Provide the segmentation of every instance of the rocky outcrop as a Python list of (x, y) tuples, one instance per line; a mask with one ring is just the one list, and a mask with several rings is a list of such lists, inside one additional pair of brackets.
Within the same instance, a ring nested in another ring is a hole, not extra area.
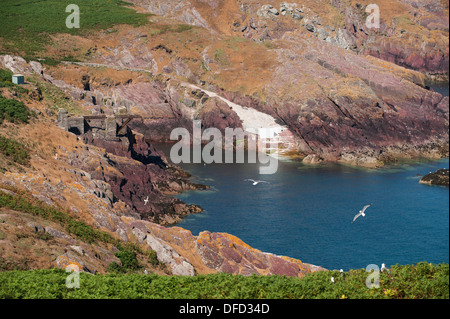
[(146, 240), (147, 244), (156, 252), (158, 260), (164, 264), (169, 266), (173, 275), (184, 276), (195, 276), (195, 270), (193, 266), (186, 259), (182, 257), (168, 244), (161, 240), (154, 237), (150, 234), (146, 234)]
[(421, 184), (435, 185), (444, 186), (449, 186), (449, 170), (447, 169), (441, 169), (437, 171), (436, 172), (425, 175), (420, 181)]
[[(277, 119), (296, 136), (297, 149), (303, 157), (313, 155), (326, 161), (339, 161), (357, 166), (378, 167), (402, 157), (410, 158), (418, 155), (433, 158), (445, 156), (448, 143), (448, 98), (426, 89), (424, 75), (373, 57), (371, 50), (389, 55), (381, 58), (425, 73), (447, 72), (448, 50), (444, 44), (448, 42), (448, 32), (440, 28), (445, 25), (445, 18), (439, 18), (440, 24), (431, 31), (413, 21), (414, 16), (440, 16), (439, 11), (448, 9), (425, 1), (419, 6), (401, 1), (379, 4), (383, 13), (380, 30), (369, 29), (365, 22), (367, 14), (363, 5), (352, 6), (344, 1), (317, 4), (309, 3), (302, 4), (274, 1), (270, 5), (244, 1), (238, 6), (228, 6), (229, 11), (238, 7), (235, 20), (226, 20), (231, 31), (216, 30), (227, 34), (238, 35), (258, 41), (265, 41), (269, 50), (262, 54), (251, 55), (251, 45), (239, 47), (235, 40), (233, 50), (224, 50), (230, 43), (220, 48), (215, 41), (208, 42), (195, 59), (202, 62), (203, 72), (199, 72), (185, 59), (184, 65), (190, 68), (191, 72), (176, 73), (204, 83), (206, 88), (241, 106), (257, 109)], [(181, 117), (192, 119), (205, 112), (197, 101), (186, 99), (178, 89), (171, 101), (178, 105)], [(191, 1), (190, 6), (202, 14), (211, 29), (215, 26), (209, 20), (217, 9), (225, 4), (221, 1)], [(250, 72), (254, 60), (261, 60), (260, 74)], [(403, 61), (425, 58), (424, 67)], [(229, 74), (228, 69), (245, 71), (239, 76)], [(217, 119), (211, 125), (230, 124)], [(427, 36), (411, 41), (419, 33)], [(172, 16), (169, 9), (164, 16)], [(401, 19), (401, 11), (408, 15)], [(385, 42), (389, 47), (378, 47)], [(418, 29), (409, 29), (414, 24)], [(171, 89), (177, 88), (171, 82)]]
[[(449, 8), (442, 3), (427, 0), (419, 2), (399, 1), (397, 3), (380, 5), (381, 27), (377, 30), (369, 29), (365, 24), (366, 15), (364, 14), (365, 6), (347, 7), (343, 8), (342, 1), (334, 1), (335, 6), (345, 11), (345, 31), (356, 51), (365, 54), (374, 56), (401, 66), (427, 73), (438, 79), (442, 76), (448, 80), (449, 55), (448, 50), (448, 31), (449, 21), (447, 16), (444, 12)], [(386, 15), (386, 10), (404, 10), (409, 16), (396, 16)], [(423, 35), (419, 38), (416, 37), (417, 32)], [(432, 25), (430, 21), (436, 22)]]
[[(92, 130), (84, 135), (83, 139), (86, 144), (98, 146), (106, 150), (104, 157), (109, 164), (108, 168), (101, 166), (89, 172), (93, 178), (106, 182), (110, 185), (111, 191), (114, 195), (115, 201), (120, 200), (127, 204), (144, 219), (163, 224), (171, 224), (179, 222), (187, 215), (202, 212), (201, 208), (195, 205), (187, 205), (181, 201), (169, 196), (183, 191), (197, 189), (206, 189), (207, 186), (193, 184), (186, 180), (189, 176), (182, 170), (174, 166), (169, 167), (164, 155), (145, 141), (143, 135), (135, 133), (128, 129), (125, 136), (119, 137), (117, 141), (113, 141), (93, 137), (97, 135)], [(131, 159), (125, 161), (123, 158)]]
[(201, 26), (199, 27), (209, 28), (209, 25), (195, 7), (193, 7), (189, 1), (185, 0), (180, 1), (178, 0), (171, 0), (162, 2), (157, 0), (131, 0), (130, 2), (134, 3), (141, 6), (145, 8), (150, 12), (163, 16), (169, 16), (190, 25)]
[[(236, 110), (228, 110), (218, 100), (222, 97), (250, 112), (256, 110), (266, 114), (293, 133), (296, 152), (308, 162), (313, 157), (326, 161), (337, 161), (359, 166), (378, 167), (401, 158), (425, 157), (438, 158), (448, 153), (448, 98), (427, 89), (425, 72), (435, 72), (446, 64), (448, 33), (444, 28), (447, 20), (440, 14), (448, 9), (445, 5), (426, 0), (413, 3), (401, 0), (379, 3), (382, 14), (380, 30), (367, 28), (365, 6), (342, 1), (297, 3), (280, 1), (264, 4), (253, 1), (184, 1), (178, 7), (175, 1), (141, 0), (135, 2), (164, 16), (155, 18), (154, 23), (163, 25), (168, 34), (153, 34), (148, 29), (117, 28), (117, 34), (102, 33), (91, 37), (92, 46), (98, 48), (89, 58), (89, 62), (61, 66), (48, 72), (46, 79), (80, 97), (86, 109), (97, 113), (112, 114), (123, 111), (143, 116), (144, 120), (131, 122), (130, 127), (152, 141), (168, 141), (172, 129), (180, 127), (192, 130), (192, 120), (201, 119), (205, 127), (239, 126), (237, 115), (244, 122), (243, 118)], [(196, 10), (208, 24), (207, 29), (195, 28), (181, 31), (163, 17), (180, 19), (175, 8), (188, 8)], [(392, 57), (409, 56), (436, 62), (436, 67), (418, 68), (421, 72), (409, 70), (412, 66), (393, 61), (409, 68), (390, 63), (363, 52), (372, 49)], [(122, 50), (133, 57), (124, 64)], [(195, 93), (185, 82), (203, 88)], [(218, 99), (210, 99), (213, 95), (200, 95), (207, 90), (212, 91)], [(433, 16), (439, 18), (434, 26), (430, 23)], [(145, 65), (143, 58), (154, 63)], [(387, 48), (376, 48), (384, 42)], [(222, 34), (211, 34), (211, 29)], [(88, 78), (89, 91), (85, 90)], [(10, 68), (14, 66), (8, 58)]]
[(230, 1), (220, 0), (200, 1), (196, 0), (186, 1), (131, 0), (136, 4), (155, 14), (179, 20), (187, 24), (204, 27), (210, 31), (230, 35), (238, 35), (260, 41), (279, 39), (289, 32), (300, 29), (309, 34), (334, 45), (366, 55), (370, 55), (416, 70), (427, 73), (435, 79), (448, 79), (449, 53), (448, 48), (448, 30), (449, 26), (448, 11), (448, 3), (430, 0), (412, 1), (402, 0), (377, 2), (380, 12), (380, 28), (375, 29), (365, 24), (370, 12), (366, 12), (367, 5), (340, 0), (322, 1), (293, 2), (274, 0), (264, 3), (252, 1)]
[(308, 265), (304, 264), (300, 261), (285, 257), (277, 256), (273, 254), (265, 253), (252, 248), (234, 236), (226, 234), (204, 232), (199, 234), (197, 241), (197, 251), (200, 255), (207, 266), (220, 272), (231, 273), (245, 275), (257, 274), (266, 275), (284, 275), (296, 277), (302, 277), (306, 274), (312, 272), (312, 268)]
[(238, 115), (227, 104), (221, 100), (217, 98), (210, 98), (203, 106), (198, 117), (202, 121), (202, 125), (207, 128), (217, 128), (224, 134), (226, 128), (242, 128), (242, 122)]
[[(389, 75), (383, 71), (384, 67), (375, 61), (354, 55), (341, 55), (342, 51), (329, 44), (316, 46), (313, 41), (307, 41), (300, 45), (304, 53), (296, 54), (291, 50), (279, 50), (279, 63), (274, 72), (274, 78), (279, 79), (265, 86), (264, 90), (267, 97), (263, 103), (255, 97), (245, 96), (239, 93), (216, 89), (228, 99), (245, 107), (250, 107), (272, 115), (286, 125), (297, 137), (297, 149), (306, 157), (304, 162), (337, 161), (352, 165), (368, 167), (379, 167), (402, 158), (411, 158), (426, 157), (436, 159), (448, 156), (448, 98), (412, 83), (420, 81), (420, 76), (414, 73), (403, 72), (402, 68)], [(298, 80), (296, 94), (291, 94), (292, 84), (291, 78), (302, 79), (304, 74), (310, 74), (310, 80), (321, 84), (316, 86), (307, 81)], [(355, 76), (359, 79), (349, 84), (347, 76)]]
[[(138, 214), (127, 213), (127, 208), (120, 202), (105, 205), (104, 197), (90, 196), (93, 190), (80, 184), (75, 187), (63, 184), (56, 185), (34, 174), (9, 174), (0, 176), (1, 187), (30, 188), (37, 194), (43, 192), (61, 207), (63, 205), (73, 205), (73, 214), (100, 227), (100, 229), (115, 235), (123, 241), (137, 244), (145, 250), (152, 249), (159, 263), (164, 265), (163, 269), (155, 269), (160, 273), (184, 276), (193, 276), (197, 274), (226, 273), (238, 275), (279, 275), (302, 277), (309, 273), (325, 270), (321, 267), (305, 263), (299, 260), (260, 251), (251, 247), (239, 239), (229, 234), (204, 232), (195, 237), (190, 231), (177, 227), (167, 228), (142, 219)], [(22, 263), (20, 267), (45, 268), (76, 266), (82, 271), (92, 273), (104, 273), (111, 262), (118, 262), (118, 258), (114, 255), (118, 248), (86, 242), (74, 235), (69, 233), (60, 224), (48, 221), (28, 213), (9, 211), (0, 206), (0, 217), (3, 222), (0, 226), (2, 236), (0, 249), (2, 253), (0, 261), (2, 267)], [(1, 188), (0, 192), (15, 195), (10, 189)], [(64, 193), (64, 198), (57, 197), (58, 191)], [(73, 178), (69, 171), (65, 178)], [(27, 256), (17, 256), (18, 251)]]
[(202, 232), (197, 236), (193, 236), (191, 232), (178, 227), (174, 227), (169, 229), (149, 223), (143, 223), (135, 221), (133, 225), (139, 224), (146, 229), (147, 241), (158, 253), (158, 257), (165, 260), (180, 272), (187, 273), (191, 271), (190, 264), (195, 268), (197, 273), (213, 273), (218, 272), (245, 275), (257, 274), (262, 275), (281, 275), (301, 277), (308, 273), (324, 270), (323, 268), (304, 263), (295, 259), (262, 252), (251, 247), (235, 236), (223, 233)]

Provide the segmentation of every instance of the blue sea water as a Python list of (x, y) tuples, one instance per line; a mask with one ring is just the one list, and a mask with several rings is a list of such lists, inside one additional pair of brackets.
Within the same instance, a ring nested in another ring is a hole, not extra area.
[[(254, 248), (267, 252), (291, 257), (330, 269), (353, 269), (364, 268), (370, 264), (382, 265), (411, 264), (423, 261), (438, 263), (449, 262), (449, 187), (431, 186), (419, 184), (420, 176), (441, 168), (449, 168), (449, 159), (438, 161), (425, 161), (405, 163), (379, 170), (368, 170), (336, 165), (310, 167), (296, 161), (280, 162), (277, 175), (259, 175), (259, 164), (183, 164), (179, 165), (194, 176), (193, 181), (211, 186), (212, 190), (183, 193), (178, 197), (186, 202), (199, 205), (205, 210), (202, 214), (190, 216), (177, 225), (191, 231), (196, 235), (201, 231), (223, 232), (235, 235)], [(366, 217), (361, 217), (352, 225), (353, 216), (366, 204), (373, 204), (367, 211)], [(244, 179), (264, 179), (270, 183), (254, 186)], [(443, 88), (443, 93), (448, 95), (448, 86)]]
[[(182, 166), (195, 176), (194, 181), (212, 186), (213, 190), (185, 193), (178, 197), (186, 202), (198, 204), (206, 210), (203, 214), (190, 216), (177, 225), (197, 234), (202, 231), (223, 232), (235, 235), (251, 246), (263, 251), (291, 257), (330, 269), (347, 269), (364, 268), (370, 264), (409, 264), (425, 261), (436, 263), (449, 262), (449, 187), (419, 185), (420, 176), (450, 165), (448, 159), (436, 162), (423, 162), (379, 170), (365, 170), (336, 165), (314, 168), (305, 166), (298, 162), (280, 162), (278, 173), (273, 175), (260, 176), (258, 164), (214, 164), (206, 166), (190, 164)], [(374, 204), (367, 211), (366, 217), (362, 217), (352, 224), (353, 217), (365, 204)], [(246, 178), (263, 179), (271, 183), (254, 186), (249, 182), (244, 182)]]
[(445, 96), (449, 96), (449, 83), (443, 82), (441, 83), (433, 84), (430, 86), (434, 89), (433, 90)]

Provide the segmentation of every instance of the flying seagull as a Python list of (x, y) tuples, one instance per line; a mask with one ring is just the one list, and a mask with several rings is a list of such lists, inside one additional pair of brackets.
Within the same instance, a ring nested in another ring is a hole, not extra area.
[(248, 181), (253, 182), (253, 186), (255, 186), (259, 184), (260, 183), (268, 183), (270, 182), (262, 181), (256, 181), (252, 179), (247, 179), (244, 181)]
[(144, 199), (144, 205), (148, 205), (147, 204), (149, 200), (149, 198), (148, 195), (146, 199)]
[(359, 212), (354, 218), (352, 222), (353, 223), (361, 216), (365, 217), (366, 216), (365, 211), (371, 206), (373, 205), (371, 204), (369, 205), (367, 205), (360, 211)]

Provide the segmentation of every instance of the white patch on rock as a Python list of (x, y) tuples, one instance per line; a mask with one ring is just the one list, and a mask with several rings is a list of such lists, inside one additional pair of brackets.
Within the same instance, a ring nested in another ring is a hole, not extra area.
[(147, 244), (156, 252), (158, 260), (169, 266), (171, 270), (173, 275), (186, 276), (195, 276), (195, 269), (185, 258), (180, 256), (171, 246), (164, 242), (158, 239), (150, 234), (147, 234)]

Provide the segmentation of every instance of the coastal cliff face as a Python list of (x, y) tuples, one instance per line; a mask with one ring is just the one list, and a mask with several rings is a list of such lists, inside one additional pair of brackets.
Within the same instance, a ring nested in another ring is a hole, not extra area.
[[(114, 263), (121, 264), (120, 251), (125, 247), (138, 247), (137, 259), (142, 268), (156, 274), (189, 276), (221, 272), (246, 275), (254, 274), (267, 275), (272, 274), (302, 277), (309, 273), (324, 269), (298, 260), (266, 253), (253, 248), (230, 234), (203, 232), (195, 237), (191, 232), (178, 227), (167, 228), (162, 226), (180, 221), (185, 214), (201, 212), (200, 208), (194, 205), (188, 205), (170, 196), (181, 191), (206, 188), (188, 181), (188, 174), (177, 167), (167, 164), (165, 156), (147, 142), (141, 134), (128, 130), (114, 140), (101, 139), (101, 130), (93, 124), (90, 131), (83, 135), (76, 135), (65, 131), (57, 126), (55, 115), (49, 107), (57, 98), (59, 102), (67, 101), (67, 96), (55, 86), (38, 77), (30, 76), (34, 84), (25, 84), (20, 89), (15, 86), (0, 89), (1, 95), (21, 101), (35, 113), (26, 123), (4, 121), (0, 127), (0, 135), (4, 140), (14, 134), (14, 138), (28, 156), (28, 160), (22, 163), (10, 161), (11, 153), (0, 151), (0, 271), (64, 267), (71, 264), (78, 266), (81, 271), (92, 273), (105, 273), (111, 271), (110, 266)], [(220, 103), (212, 103), (212, 110), (223, 107)], [(38, 87), (43, 95), (36, 97), (33, 93)], [(70, 104), (76, 113), (80, 105)]]
[[(204, 127), (241, 127), (243, 119), (221, 102), (210, 98), (201, 90), (192, 90), (183, 83), (191, 83), (218, 94), (233, 103), (269, 114), (279, 123), (287, 126), (295, 137), (295, 151), (302, 157), (337, 162), (366, 167), (379, 167), (402, 158), (428, 157), (439, 158), (448, 154), (448, 98), (426, 88), (427, 82), (433, 78), (448, 76), (448, 18), (442, 14), (449, 11), (446, 2), (380, 1), (381, 29), (370, 29), (365, 25), (367, 3), (350, 1), (306, 1), (301, 3), (274, 1), (269, 5), (251, 1), (180, 1), (135, 0), (137, 11), (156, 14), (150, 17), (151, 24), (146, 27), (117, 26), (112, 29), (87, 36), (73, 54), (83, 62), (68, 63), (44, 70), (44, 78), (62, 88), (82, 104), (87, 112), (111, 114), (122, 111), (143, 116), (144, 120), (131, 122), (130, 127), (152, 141), (168, 141), (173, 128), (183, 127), (192, 130), (192, 120), (201, 119)], [(60, 51), (74, 50), (65, 44), (71, 41), (66, 36), (55, 36)]]
[[(188, 175), (177, 167), (169, 165), (167, 159), (151, 145), (155, 141), (169, 141), (171, 130), (182, 127), (192, 130), (192, 120), (201, 119), (204, 128), (242, 127), (244, 120), (231, 105), (235, 104), (249, 111), (256, 110), (270, 116), (273, 121), (286, 126), (293, 135), (296, 154), (312, 164), (329, 161), (374, 168), (404, 158), (448, 156), (449, 98), (426, 88), (427, 81), (433, 78), (448, 78), (448, 1), (378, 1), (382, 13), (380, 30), (369, 30), (365, 25), (367, 1), (308, 1), (287, 3), (275, 0), (271, 4), (244, 0), (173, 1), (133, 0), (136, 11), (153, 14), (145, 26), (116, 25), (107, 30), (93, 31), (85, 35), (55, 34), (41, 57), (58, 61), (69, 55), (73, 61), (47, 65), (10, 55), (0, 56), (0, 67), (25, 75), (30, 81), (26, 97), (16, 87), (0, 89), (5, 97), (22, 100), (36, 115), (29, 124), (3, 123), (0, 129), (2, 136), (14, 136), (31, 151), (30, 164), (2, 168), (0, 191), (14, 197), (27, 191), (27, 198), (63, 209), (97, 229), (106, 231), (125, 243), (131, 242), (156, 251), (158, 260), (169, 267), (156, 272), (189, 275), (199, 273), (226, 272), (237, 274), (275, 274), (297, 276), (322, 269), (299, 261), (255, 250), (231, 235), (204, 232), (196, 236), (183, 229), (163, 227), (177, 222), (185, 215), (202, 211), (169, 196), (187, 190), (204, 188), (188, 182)], [(115, 258), (117, 247), (93, 245), (76, 238), (56, 223), (1, 206), (2, 261), (14, 261), (25, 250), (30, 267), (51, 267), (62, 254), (102, 273)], [(90, 132), (78, 137), (56, 127), (56, 113), (60, 107), (77, 114), (111, 115), (124, 113), (142, 116), (142, 120), (132, 121), (126, 134), (114, 142), (103, 139)], [(41, 238), (46, 233), (53, 237), (50, 244)], [(208, 96), (207, 89), (224, 99)]]
[(143, 136), (128, 130), (125, 136), (116, 141), (110, 141), (99, 138), (95, 138), (92, 131), (85, 134), (82, 139), (86, 144), (93, 145), (105, 149), (105, 159), (110, 167), (90, 167), (86, 169), (94, 179), (103, 181), (109, 184), (115, 201), (120, 200), (127, 204), (143, 218), (156, 223), (168, 225), (180, 222), (182, 218), (190, 214), (203, 212), (200, 207), (193, 205), (188, 205), (170, 196), (184, 191), (200, 189), (206, 189), (207, 186), (193, 184), (188, 181), (188, 174), (175, 166), (169, 167), (164, 155), (145, 141)]
[[(302, 277), (308, 273), (323, 270), (323, 268), (304, 263), (298, 260), (262, 252), (252, 248), (234, 236), (226, 234), (203, 232), (197, 236), (179, 227), (167, 228), (149, 221), (159, 216), (159, 221), (180, 218), (187, 205), (157, 194), (159, 178), (170, 184), (171, 174), (162, 172), (157, 175), (151, 167), (144, 167), (142, 163), (125, 156), (114, 155), (96, 146), (84, 144), (81, 139), (70, 133), (62, 131), (47, 119), (34, 120), (28, 125), (7, 124), (7, 130), (15, 130), (25, 145), (35, 145), (29, 166), (13, 166), (0, 175), (0, 253), (0, 266), (2, 270), (64, 267), (70, 264), (78, 265), (83, 271), (93, 273), (105, 273), (112, 262), (121, 263), (116, 254), (119, 250), (117, 245), (88, 240), (94, 231), (106, 232), (124, 244), (131, 243), (138, 246), (143, 251), (154, 251), (159, 266), (141, 256), (138, 262), (153, 273), (188, 276), (221, 272), (246, 275), (255, 274), (267, 275), (272, 274)], [(140, 188), (146, 186), (145, 193), (149, 194), (151, 207), (161, 215), (146, 215), (146, 207), (130, 204), (125, 191), (116, 193), (116, 180), (128, 175), (124, 167), (129, 167), (143, 179), (150, 178), (155, 186), (151, 187), (140, 180), (127, 181), (135, 188), (128, 190), (141, 197)], [(67, 214), (76, 221), (81, 221), (93, 229), (85, 234), (61, 224), (61, 216), (56, 220), (44, 214), (38, 214), (36, 208), (29, 207), (38, 207), (52, 212), (53, 216)], [(105, 145), (109, 150), (121, 148), (117, 145)], [(141, 145), (140, 149), (148, 149), (148, 144)], [(176, 209), (174, 217), (169, 213)], [(161, 203), (167, 205), (166, 209), (161, 207)], [(146, 157), (150, 162), (153, 157)], [(173, 183), (180, 183), (179, 179)]]

